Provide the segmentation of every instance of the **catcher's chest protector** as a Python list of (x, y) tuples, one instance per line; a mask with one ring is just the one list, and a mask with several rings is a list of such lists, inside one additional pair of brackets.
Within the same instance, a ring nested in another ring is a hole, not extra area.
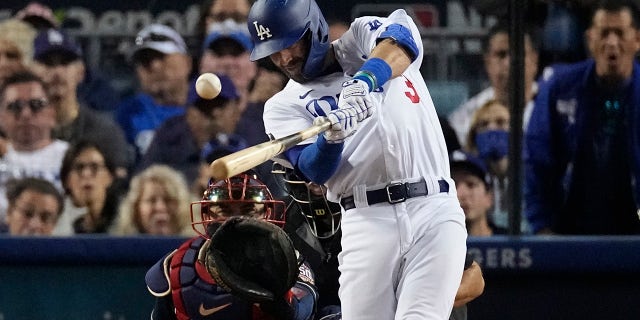
[(208, 273), (204, 265), (197, 261), (199, 252), (206, 240), (198, 237), (187, 241), (180, 246), (170, 259), (168, 272), (172, 297), (175, 307), (178, 320), (194, 319), (219, 320), (231, 319), (238, 320), (252, 320), (257, 318), (253, 315), (255, 306), (245, 301), (236, 298), (216, 285), (214, 281)]

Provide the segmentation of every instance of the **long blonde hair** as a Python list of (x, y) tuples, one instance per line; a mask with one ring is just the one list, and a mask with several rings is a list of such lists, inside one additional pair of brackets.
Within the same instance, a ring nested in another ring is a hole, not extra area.
[(190, 208), (190, 204), (192, 199), (184, 177), (181, 173), (170, 167), (165, 165), (152, 165), (132, 178), (129, 191), (121, 203), (119, 211), (118, 222), (113, 233), (119, 235), (132, 235), (145, 233), (140, 220), (140, 214), (138, 210), (138, 206), (144, 187), (147, 182), (154, 182), (158, 183), (165, 189), (168, 196), (177, 203), (176, 210), (173, 221), (175, 225), (176, 235), (183, 235), (192, 236), (196, 233), (191, 229)]
[(36, 36), (37, 32), (31, 25), (21, 20), (15, 18), (11, 18), (0, 22), (0, 39), (14, 44), (20, 51), (22, 55), (22, 62), (24, 66), (30, 65), (34, 49), (33, 43)]

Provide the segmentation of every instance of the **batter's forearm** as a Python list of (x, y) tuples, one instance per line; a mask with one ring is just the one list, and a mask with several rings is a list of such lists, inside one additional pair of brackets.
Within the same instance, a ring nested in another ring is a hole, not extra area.
[(319, 184), (324, 184), (336, 171), (341, 158), (343, 147), (343, 143), (331, 144), (326, 142), (325, 138), (321, 134), (315, 143), (309, 145), (303, 149), (295, 163), (296, 168), (308, 179), (313, 182)]
[(411, 63), (411, 58), (405, 49), (394, 40), (390, 38), (386, 38), (378, 43), (371, 53), (370, 58), (378, 58), (382, 59), (390, 66), (392, 71), (391, 78), (394, 78), (402, 74), (408, 67)]

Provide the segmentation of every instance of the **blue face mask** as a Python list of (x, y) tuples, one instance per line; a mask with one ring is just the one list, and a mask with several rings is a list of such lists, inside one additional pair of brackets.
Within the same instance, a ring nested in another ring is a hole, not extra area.
[(493, 160), (497, 160), (507, 156), (509, 148), (509, 132), (504, 130), (491, 130), (476, 134), (475, 140), (480, 158), (488, 161)]

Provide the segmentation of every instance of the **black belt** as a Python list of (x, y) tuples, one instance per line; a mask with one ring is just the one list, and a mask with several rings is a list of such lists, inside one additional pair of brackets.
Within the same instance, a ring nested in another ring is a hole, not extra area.
[[(368, 204), (371, 205), (383, 202), (387, 202), (393, 204), (403, 202), (409, 198), (428, 195), (429, 193), (425, 179), (412, 183), (392, 183), (380, 189), (367, 191), (366, 194)], [(345, 211), (356, 207), (353, 196), (349, 196), (347, 197), (343, 197), (340, 202)], [(439, 192), (449, 192), (449, 183), (445, 180), (438, 180), (439, 188)]]

